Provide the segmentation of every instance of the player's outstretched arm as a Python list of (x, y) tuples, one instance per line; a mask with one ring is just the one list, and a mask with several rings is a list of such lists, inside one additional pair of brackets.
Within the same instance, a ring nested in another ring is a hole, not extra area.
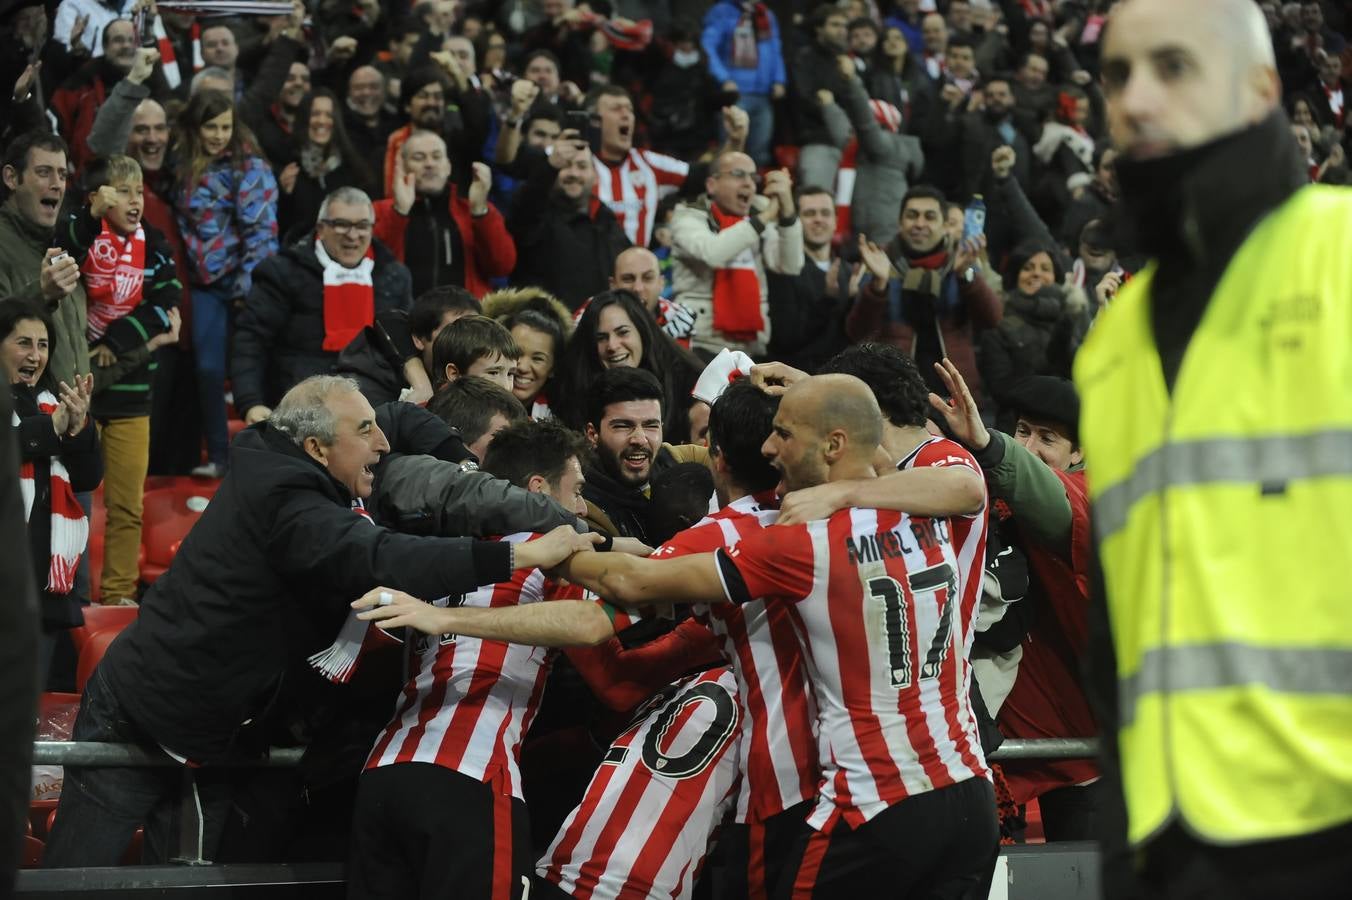
[[(603, 642), (614, 636), (614, 628), (607, 613), (596, 602), (564, 600), (496, 608), (464, 607), (435, 607), (405, 593), (377, 587), (351, 605), (361, 611), (357, 618), (375, 622), (382, 628), (410, 627), (428, 634), (454, 634), (513, 643), (551, 647), (592, 646)], [(382, 606), (382, 595), (391, 599)]]
[(862, 507), (895, 510), (918, 516), (944, 517), (976, 514), (985, 504), (985, 489), (982, 476), (967, 466), (953, 465), (940, 467), (924, 467), (893, 472), (878, 478), (837, 481), (791, 492), (783, 499), (777, 524), (788, 525), (827, 518), (841, 508)]
[(707, 603), (720, 602), (726, 599), (715, 555), (709, 552), (671, 559), (655, 560), (625, 554), (585, 552), (575, 554), (554, 570), (556, 574), (618, 605), (637, 606), (661, 602), (678, 603)]

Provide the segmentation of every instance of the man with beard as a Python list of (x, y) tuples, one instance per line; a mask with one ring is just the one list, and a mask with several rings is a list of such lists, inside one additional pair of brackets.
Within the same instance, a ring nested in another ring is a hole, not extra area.
[(768, 355), (797, 369), (811, 371), (844, 348), (846, 341), (843, 328), (846, 311), (858, 290), (862, 267), (856, 264), (853, 269), (836, 254), (832, 243), (836, 229), (835, 197), (824, 187), (806, 186), (799, 191), (797, 204), (802, 225), (805, 262), (800, 272), (794, 275), (771, 273), (767, 275), (771, 338)]
[(564, 302), (571, 310), (578, 310), (590, 296), (605, 290), (613, 259), (630, 244), (613, 212), (593, 195), (596, 175), (589, 146), (571, 129), (554, 142), (550, 155), (536, 148), (523, 148), (518, 158), (526, 177), (513, 200), (508, 222), (518, 247), (518, 265), (512, 277), (513, 284), (540, 286)]
[(348, 136), (354, 148), (362, 159), (370, 161), (382, 157), (390, 134), (397, 126), (397, 122), (385, 109), (385, 78), (375, 66), (366, 65), (355, 68), (349, 76), (343, 114)]
[(846, 319), (846, 335), (853, 341), (881, 341), (897, 345), (914, 358), (931, 389), (939, 392), (944, 388), (933, 367), (945, 357), (952, 359), (980, 399), (973, 335), (977, 329), (992, 326), (1001, 319), (1001, 300), (977, 271), (984, 240), (952, 246), (945, 232), (946, 200), (941, 192), (929, 186), (913, 187), (903, 200), (896, 238), (884, 249), (861, 238), (860, 251), (867, 272), (857, 301)]
[(401, 147), (415, 131), (430, 131), (442, 137), (453, 171), (464, 173), (457, 181), (461, 187), (468, 187), (469, 162), (478, 158), (486, 140), (490, 124), (491, 107), (486, 95), (467, 82), (461, 83), (465, 75), (459, 71), (459, 62), (447, 52), (433, 53), (435, 64), (414, 69), (400, 83), (399, 109), (407, 118), (407, 123), (389, 135), (384, 156), (384, 192), (387, 197), (393, 196)]
[(97, 111), (121, 81), (125, 79), (138, 61), (138, 49), (134, 25), (129, 20), (115, 19), (105, 27), (102, 41), (103, 55), (92, 59), (52, 94), (51, 105), (57, 117), (60, 131), (70, 142), (73, 165), (79, 170), (93, 155), (87, 142)]
[(451, 184), (452, 166), (444, 139), (433, 131), (416, 131), (400, 145), (400, 172), (392, 197), (375, 203), (376, 237), (386, 244), (398, 259), (408, 265), (413, 277), (413, 293), (419, 296), (432, 288), (444, 285), (463, 287), (477, 297), (489, 290), (489, 279), (511, 273), (517, 261), (516, 247), (499, 211), (487, 200), (492, 172), (482, 163), (472, 164), (473, 179), (465, 198), (461, 196), (457, 185)]
[(663, 388), (654, 376), (644, 370), (630, 367), (606, 369), (593, 380), (588, 398), (586, 436), (599, 466), (588, 467), (583, 495), (588, 502), (588, 521), (604, 533), (636, 538), (649, 544), (649, 500), (647, 489), (653, 466), (663, 442)]
[[(974, 633), (975, 593), (959, 589), (957, 552), (946, 521), (871, 508), (850, 508), (822, 520), (746, 533), (736, 547), (670, 559), (601, 560), (588, 554), (575, 555), (558, 568), (563, 577), (617, 603), (758, 603), (790, 611), (803, 652), (814, 662), (808, 672), (818, 707), (822, 771), (814, 807), (803, 823), (775, 895), (830, 897), (869, 894), (885, 883), (895, 896), (920, 895), (922, 883), (930, 896), (969, 896), (994, 863), (998, 839), (992, 789), (968, 695), (971, 671), (967, 659)], [(875, 478), (874, 461), (883, 436), (881, 412), (868, 387), (850, 375), (823, 375), (800, 381), (785, 392), (763, 451), (789, 491), (845, 480)]]
[(992, 152), (999, 146), (1009, 146), (1015, 150), (1014, 176), (1026, 193), (1031, 189), (1030, 162), (1032, 158), (1031, 145), (1026, 133), (1030, 126), (1016, 109), (1010, 79), (1002, 74), (988, 78), (982, 89), (983, 107), (967, 114), (963, 121), (960, 136), (963, 174), (963, 188), (961, 196), (968, 197), (979, 192), (989, 172)]
[(1352, 880), (1352, 773), (1352, 691), (1352, 607), (1335, 599), (1346, 594), (1341, 566), (1352, 525), (1352, 393), (1348, 389), (1348, 336), (1351, 332), (1352, 195), (1344, 188), (1310, 184), (1289, 131), (1270, 37), (1260, 8), (1245, 0), (1128, 0), (1115, 8), (1105, 31), (1101, 70), (1125, 226), (1151, 264), (1123, 287), (1091, 332), (1074, 365), (1082, 406), (1080, 429), (1103, 585), (1090, 616), (1091, 698), (1099, 702), (1106, 733), (1105, 767), (1120, 768), (1126, 839), (1140, 880), (1130, 896), (1257, 898), (1335, 896)]

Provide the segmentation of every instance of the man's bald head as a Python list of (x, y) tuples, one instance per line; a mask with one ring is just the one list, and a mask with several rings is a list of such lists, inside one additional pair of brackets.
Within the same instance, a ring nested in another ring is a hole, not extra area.
[(773, 430), (762, 446), (762, 453), (781, 476), (780, 494), (831, 481), (833, 472), (845, 477), (857, 476), (870, 464), (882, 438), (882, 415), (872, 392), (863, 382), (853, 376), (833, 374), (811, 377), (795, 384), (784, 395), (774, 418)]
[(610, 288), (629, 290), (636, 294), (650, 312), (656, 315), (664, 282), (658, 258), (648, 249), (641, 247), (630, 247), (620, 253), (615, 260), (610, 281)]
[(1149, 158), (1167, 155), (1203, 144), (1262, 121), (1280, 102), (1280, 87), (1271, 40), (1262, 11), (1252, 0), (1127, 0), (1114, 8), (1104, 39), (1102, 73), (1112, 139), (1130, 158)]
[(786, 392), (781, 404), (789, 403), (797, 415), (808, 421), (824, 441), (834, 433), (842, 434), (846, 437), (845, 452), (850, 459), (870, 461), (883, 436), (882, 414), (872, 390), (861, 380), (854, 376), (842, 374), (828, 374), (811, 377), (797, 383)]

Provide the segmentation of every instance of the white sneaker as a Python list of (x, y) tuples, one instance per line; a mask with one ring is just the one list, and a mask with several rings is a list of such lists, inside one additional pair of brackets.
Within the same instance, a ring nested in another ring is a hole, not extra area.
[(223, 478), (226, 471), (225, 467), (217, 463), (207, 463), (193, 468), (190, 473), (191, 477), (218, 480)]

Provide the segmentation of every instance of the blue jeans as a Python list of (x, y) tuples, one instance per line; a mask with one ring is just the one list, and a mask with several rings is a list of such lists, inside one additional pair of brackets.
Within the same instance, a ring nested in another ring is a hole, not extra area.
[[(746, 152), (760, 168), (771, 164), (771, 143), (774, 126), (774, 113), (772, 100), (766, 95), (742, 93), (739, 97), (737, 106), (747, 112), (749, 119), (748, 134), (746, 144)], [(725, 134), (720, 126), (721, 137), (726, 138)]]
[[(179, 794), (183, 784), (183, 768), (88, 767), (67, 765), (57, 815), (44, 856), (44, 867), (56, 868), (118, 865), (138, 826), (145, 825), (144, 859), (149, 864), (165, 863), (178, 852), (174, 839), (180, 807)], [(156, 746), (149, 736), (128, 718), (98, 668), (86, 684), (71, 740), (136, 744), (150, 749)], [(208, 859), (213, 858), (231, 802), (224, 784), (198, 775), (199, 802), (204, 820), (202, 854)]]
[(228, 461), (228, 433), (226, 421), (225, 381), (231, 298), (223, 296), (211, 287), (192, 287), (192, 336), (196, 360), (198, 392), (209, 461), (224, 466)]

